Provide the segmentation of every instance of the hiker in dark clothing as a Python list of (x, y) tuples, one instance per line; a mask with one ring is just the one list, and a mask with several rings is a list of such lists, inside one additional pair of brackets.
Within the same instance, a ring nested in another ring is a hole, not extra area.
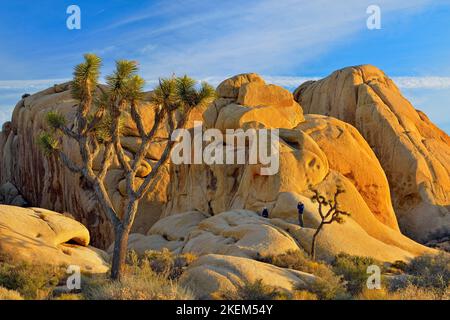
[(262, 211), (261, 215), (263, 218), (267, 218), (269, 217), (269, 213), (267, 208), (265, 206)]
[(303, 216), (304, 208), (304, 204), (301, 202), (299, 202), (297, 206), (298, 212), (299, 225), (302, 227), (304, 227)]

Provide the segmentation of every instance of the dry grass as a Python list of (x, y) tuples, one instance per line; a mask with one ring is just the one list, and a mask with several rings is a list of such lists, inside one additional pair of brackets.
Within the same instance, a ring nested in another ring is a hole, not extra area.
[(236, 291), (228, 291), (220, 292), (214, 295), (212, 299), (221, 300), (286, 300), (290, 298), (289, 293), (283, 291), (278, 288), (264, 284), (263, 279), (259, 279), (253, 282), (244, 282), (242, 285), (238, 286)]
[(83, 279), (83, 294), (86, 299), (93, 300), (180, 300), (195, 299), (190, 291), (180, 286), (177, 280), (189, 263), (197, 258), (192, 255), (175, 255), (166, 249), (162, 251), (149, 251), (143, 257), (139, 257), (135, 252), (130, 252), (128, 256), (124, 275), (120, 281), (112, 281), (104, 276), (87, 278)]
[(418, 287), (410, 284), (406, 287), (402, 289), (395, 291), (389, 291), (383, 288), (378, 290), (376, 289), (372, 290), (365, 288), (356, 298), (359, 300), (448, 300), (450, 297), (450, 291), (446, 295), (442, 295), (439, 290), (433, 289), (427, 289)]
[(93, 300), (182, 300), (193, 299), (193, 295), (188, 290), (183, 288), (174, 280), (169, 280), (162, 276), (157, 274), (150, 270), (142, 270), (137, 273), (135, 269), (133, 272), (128, 271), (123, 277), (121, 281), (112, 281), (104, 277), (95, 279), (94, 278), (84, 279), (83, 294), (86, 299)]
[(10, 290), (0, 286), (0, 300), (23, 300), (23, 298), (20, 294), (20, 293), (14, 290)]

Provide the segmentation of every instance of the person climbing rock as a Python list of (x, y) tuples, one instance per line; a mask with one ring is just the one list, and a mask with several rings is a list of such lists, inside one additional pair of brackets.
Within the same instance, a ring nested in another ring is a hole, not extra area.
[(267, 218), (269, 217), (269, 213), (267, 208), (265, 206), (262, 211), (261, 215), (263, 218)]
[(304, 227), (303, 215), (304, 209), (304, 204), (301, 202), (299, 202), (297, 206), (298, 214), (299, 225), (302, 227)]

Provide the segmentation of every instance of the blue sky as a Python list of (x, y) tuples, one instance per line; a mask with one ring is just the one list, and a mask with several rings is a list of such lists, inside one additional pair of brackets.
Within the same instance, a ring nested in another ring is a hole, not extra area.
[[(389, 0), (348, 0), (344, 1), (322, 0), (245, 0), (190, 0), (155, 1), (133, 0), (86, 1), (44, 0), (36, 1), (17, 0), (0, 2), (0, 123), (8, 120), (15, 104), (24, 92), (31, 93), (70, 78), (73, 66), (79, 63), (84, 52), (94, 52), (104, 57), (104, 73), (110, 72), (116, 58), (137, 59), (141, 64), (141, 73), (148, 81), (149, 90), (157, 77), (186, 73), (199, 79), (207, 79), (214, 83), (234, 74), (246, 72), (258, 72), (272, 82), (292, 88), (307, 79), (325, 76), (335, 70), (346, 66), (369, 63), (378, 66), (397, 82), (402, 91), (418, 109), (425, 111), (433, 121), (450, 133), (450, 0)], [(370, 30), (366, 27), (367, 7), (373, 3), (381, 8), (382, 30)], [(73, 3), (81, 8), (81, 30), (68, 30), (66, 26), (66, 8)]]

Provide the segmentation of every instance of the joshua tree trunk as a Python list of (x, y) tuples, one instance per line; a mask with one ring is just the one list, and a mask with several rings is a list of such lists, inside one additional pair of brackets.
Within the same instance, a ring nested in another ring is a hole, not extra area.
[(323, 226), (323, 224), (321, 223), (315, 232), (312, 239), (311, 250), (311, 256), (312, 260), (315, 260), (315, 253), (316, 239)]
[(116, 228), (115, 235), (114, 251), (111, 272), (111, 278), (114, 280), (118, 280), (120, 281), (123, 274), (125, 263), (127, 251), (129, 231), (128, 233), (122, 226)]
[(120, 281), (124, 272), (124, 268), (128, 249), (128, 242), (129, 234), (135, 218), (137, 212), (138, 206), (138, 199), (132, 196), (129, 201), (126, 210), (124, 217), (124, 221), (119, 224), (115, 227), (115, 238), (113, 258), (111, 270), (111, 279)]

